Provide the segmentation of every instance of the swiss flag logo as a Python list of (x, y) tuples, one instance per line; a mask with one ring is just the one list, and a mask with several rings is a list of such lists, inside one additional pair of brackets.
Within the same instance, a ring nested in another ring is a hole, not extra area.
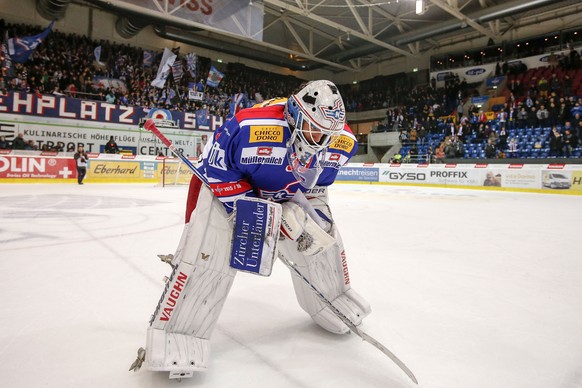
[(272, 147), (258, 147), (257, 151), (257, 155), (264, 156), (270, 156), (272, 152)]

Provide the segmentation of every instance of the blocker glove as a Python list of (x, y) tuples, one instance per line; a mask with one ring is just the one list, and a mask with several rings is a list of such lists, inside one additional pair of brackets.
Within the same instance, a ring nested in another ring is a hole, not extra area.
[(326, 233), (305, 211), (300, 205), (294, 202), (286, 202), (282, 204), (282, 214), (281, 231), (283, 235), (293, 241), (297, 241), (297, 250), (309, 256), (311, 256), (322, 252), (336, 243), (335, 238)]

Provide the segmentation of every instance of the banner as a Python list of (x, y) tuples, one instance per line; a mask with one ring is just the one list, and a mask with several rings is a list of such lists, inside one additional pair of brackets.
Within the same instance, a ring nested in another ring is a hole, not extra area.
[(230, 110), (235, 114), (239, 112), (242, 108), (242, 103), (247, 100), (245, 94), (239, 92), (233, 96), (233, 101), (234, 107), (235, 108)]
[(198, 60), (198, 56), (194, 53), (190, 53), (185, 56), (186, 62), (186, 67), (188, 71), (193, 79), (196, 79), (197, 66)]
[[(226, 31), (230, 33), (261, 41), (263, 40), (264, 9), (263, 1), (241, 0), (193, 0), (169, 1), (117, 0), (121, 2), (129, 3), (145, 9), (141, 12), (148, 14), (157, 13), (159, 18), (170, 17), (182, 19), (183, 23), (200, 28)], [(202, 24), (205, 26), (198, 26), (194, 24)]]
[(146, 50), (144, 50), (143, 55), (143, 66), (148, 68), (153, 66), (154, 59), (155, 55), (154, 51)]
[(183, 69), (182, 60), (175, 60), (172, 66), (171, 67), (174, 80), (177, 84), (182, 79), (183, 75)]
[(12, 78), (13, 74), (12, 73), (12, 60), (8, 51), (8, 33), (6, 30), (3, 38), (4, 38), (0, 47), (0, 56), (2, 59), (1, 65), (2, 69), (5, 69), (5, 73), (4, 76), (8, 78)]
[(33, 36), (20, 38), (21, 37), (10, 38), (8, 41), (8, 51), (12, 61), (18, 63), (22, 63), (26, 62), (39, 44), (41, 44), (50, 32), (53, 26), (54, 21), (49, 24), (49, 25), (44, 31), (39, 34)]
[(219, 84), (224, 76), (224, 74), (219, 71), (213, 66), (212, 65), (208, 75), (206, 84), (210, 87), (217, 88)]
[(97, 46), (94, 50), (94, 54), (96, 62), (101, 65), (103, 65), (100, 60), (101, 56), (102, 48), (101, 46)]
[(196, 113), (196, 115), (197, 123), (201, 126), (207, 126), (208, 124), (208, 109), (204, 108), (200, 108)]
[(496, 76), (498, 77), (487, 78), (486, 82), (486, 86), (489, 88), (497, 88), (505, 79), (505, 77), (503, 76)]
[(203, 92), (199, 92), (192, 89), (189, 89), (188, 92), (188, 98), (191, 100), (198, 101), (202, 101), (204, 96), (204, 94)]
[(0, 179), (73, 179), (77, 177), (75, 160), (71, 158), (57, 157), (50, 157), (50, 158), (38, 156), (0, 155)]
[(336, 180), (341, 181), (354, 181), (375, 182), (379, 182), (379, 169), (376, 167), (371, 168), (363, 167), (358, 167), (344, 166), (340, 168)]
[(127, 87), (126, 83), (122, 80), (117, 78), (108, 78), (104, 76), (95, 76), (92, 81), (93, 87), (97, 89), (118, 89), (121, 93), (125, 94), (127, 91)]
[(164, 47), (164, 52), (160, 64), (156, 78), (151, 82), (151, 85), (158, 88), (163, 88), (165, 84), (167, 78), (171, 70), (172, 65), (176, 59), (177, 55), (172, 53), (172, 51)]
[[(49, 120), (65, 119), (58, 124), (63, 127), (96, 125), (101, 128), (111, 128), (115, 125), (131, 125), (137, 128), (141, 121), (151, 109), (145, 107), (117, 105), (101, 101), (89, 101), (63, 96), (50, 95), (46, 94), (40, 96), (30, 93), (12, 91), (0, 96), (0, 126), (3, 121), (9, 120), (16, 122), (36, 120), (40, 123)], [(175, 121), (180, 129), (195, 130), (215, 130), (223, 124), (225, 120), (222, 116), (209, 115), (207, 110), (202, 116), (203, 124), (197, 122), (198, 112), (187, 112), (175, 110), (170, 110), (169, 117)], [(120, 85), (114, 83), (113, 86), (120, 87)], [(8, 118), (10, 114), (15, 116)], [(30, 119), (31, 115), (36, 119)]]

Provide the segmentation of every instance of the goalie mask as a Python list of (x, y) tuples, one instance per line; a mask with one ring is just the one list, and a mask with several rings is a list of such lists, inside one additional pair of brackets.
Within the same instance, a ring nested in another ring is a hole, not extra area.
[(293, 174), (305, 188), (310, 188), (315, 185), (322, 170), (320, 163), (324, 158), (327, 149), (332, 142), (339, 137), (344, 127), (346, 114), (343, 101), (337, 88), (332, 82), (324, 80), (308, 82), (301, 90), (288, 99), (285, 110), (285, 117), (288, 122), (292, 133), (287, 145), (287, 158)]

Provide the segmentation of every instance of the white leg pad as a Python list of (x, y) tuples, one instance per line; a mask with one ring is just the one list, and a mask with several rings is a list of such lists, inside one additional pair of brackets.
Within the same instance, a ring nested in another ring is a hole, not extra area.
[[(351, 288), (341, 237), (337, 234), (335, 236), (340, 240), (333, 246), (324, 252), (313, 256), (306, 256), (296, 250), (296, 244), (289, 240), (281, 241), (279, 247), (283, 255), (295, 263), (300, 272), (342, 313), (357, 326), (362, 323), (362, 319), (371, 312), (370, 305)], [(310, 288), (298, 276), (292, 276), (293, 282), (297, 299), (302, 309), (306, 311), (319, 326), (333, 333), (342, 334), (347, 333), (349, 329), (328, 307), (324, 305)]]
[(206, 370), (209, 357), (209, 340), (237, 272), (229, 264), (232, 230), (223, 207), (207, 188), (203, 187), (198, 198), (198, 205), (192, 215), (190, 223), (184, 227), (184, 231), (172, 263), (175, 267), (150, 322), (147, 337), (145, 365), (148, 369), (156, 371), (170, 371), (170, 378), (191, 377), (194, 371)]
[(171, 377), (179, 378), (182, 377), (191, 377), (191, 372), (198, 371), (203, 371), (207, 369), (207, 360), (209, 353), (209, 340), (177, 333), (169, 333), (164, 330), (156, 329), (149, 327), (147, 335), (147, 340), (149, 347), (146, 353), (146, 362), (149, 370), (158, 371), (167, 371), (171, 372)]

